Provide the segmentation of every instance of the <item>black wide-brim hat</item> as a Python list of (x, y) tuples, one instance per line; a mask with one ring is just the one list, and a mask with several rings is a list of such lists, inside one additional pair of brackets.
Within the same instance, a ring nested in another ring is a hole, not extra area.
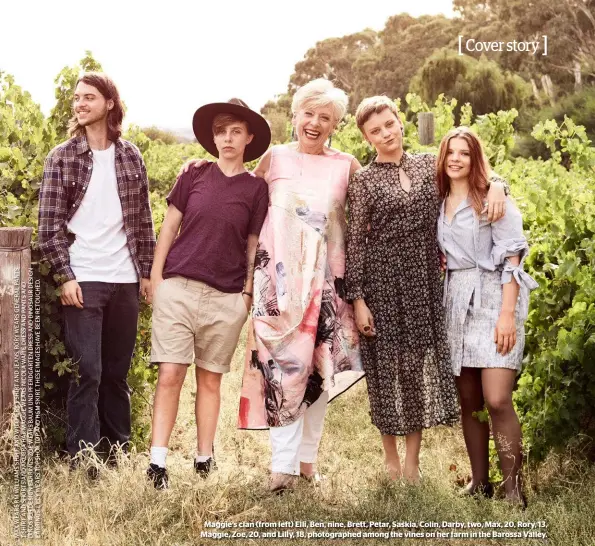
[(271, 131), (267, 121), (259, 114), (248, 107), (246, 103), (236, 98), (232, 98), (228, 102), (220, 103), (209, 103), (199, 108), (195, 113), (193, 119), (193, 131), (199, 143), (212, 155), (218, 158), (219, 153), (214, 142), (212, 126), (215, 116), (223, 113), (232, 114), (245, 121), (249, 124), (250, 133), (253, 134), (253, 140), (245, 147), (243, 161), (248, 162), (258, 158), (268, 149), (271, 139)]

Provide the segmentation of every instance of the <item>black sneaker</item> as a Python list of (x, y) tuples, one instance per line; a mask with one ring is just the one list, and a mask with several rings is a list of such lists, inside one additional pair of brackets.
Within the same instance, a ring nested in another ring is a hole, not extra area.
[(147, 469), (146, 474), (148, 479), (153, 482), (155, 488), (161, 490), (167, 489), (169, 485), (169, 481), (167, 472), (166, 468), (161, 467), (153, 463), (151, 463)]
[(196, 472), (199, 476), (203, 478), (207, 478), (210, 473), (218, 469), (215, 460), (211, 456), (207, 461), (203, 462), (198, 462), (195, 458), (194, 463), (194, 468)]

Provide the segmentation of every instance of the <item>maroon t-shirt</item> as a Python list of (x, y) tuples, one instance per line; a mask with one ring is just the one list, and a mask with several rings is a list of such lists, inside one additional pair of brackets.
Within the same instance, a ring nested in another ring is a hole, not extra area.
[(168, 205), (172, 204), (183, 213), (180, 231), (167, 256), (163, 274), (164, 278), (179, 276), (201, 281), (223, 292), (232, 293), (241, 291), (246, 277), (246, 247), (248, 234), (259, 234), (268, 209), (268, 186), (264, 180), (247, 172), (230, 177), (225, 176), (216, 163), (207, 163), (197, 169), (193, 169), (179, 177), (167, 198)]

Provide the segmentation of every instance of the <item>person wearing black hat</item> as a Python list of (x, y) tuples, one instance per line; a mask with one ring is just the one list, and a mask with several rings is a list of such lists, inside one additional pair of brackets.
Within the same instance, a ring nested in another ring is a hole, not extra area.
[(166, 488), (169, 482), (165, 464), (169, 440), (177, 413), (180, 394), (188, 366), (194, 361), (197, 383), (196, 408), (197, 432), (197, 449), (194, 468), (204, 478), (216, 467), (212, 450), (220, 408), (220, 389), (222, 374), (230, 371), (230, 363), (252, 301), (253, 273), (258, 237), (268, 209), (268, 185), (263, 179), (248, 172), (243, 163), (261, 157), (270, 144), (271, 134), (267, 121), (238, 98), (225, 103), (211, 103), (198, 108), (193, 119), (193, 129), (199, 143), (218, 160), (180, 176), (167, 198), (168, 208), (158, 240), (151, 272), (153, 313), (151, 362), (160, 364), (153, 411), (151, 459), (147, 474), (157, 488)]

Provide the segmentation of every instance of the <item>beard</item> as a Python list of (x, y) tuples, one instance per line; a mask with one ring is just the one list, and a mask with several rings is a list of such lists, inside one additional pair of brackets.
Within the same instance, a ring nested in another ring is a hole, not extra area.
[(107, 108), (102, 112), (98, 112), (95, 114), (89, 114), (82, 119), (77, 115), (77, 122), (79, 126), (84, 127), (91, 125), (95, 123), (100, 122), (107, 120), (107, 116), (109, 111)]

